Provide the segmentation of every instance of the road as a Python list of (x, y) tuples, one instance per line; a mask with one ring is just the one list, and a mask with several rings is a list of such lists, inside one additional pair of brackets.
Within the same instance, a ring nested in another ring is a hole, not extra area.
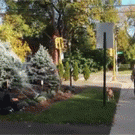
[[(131, 75), (130, 74), (124, 75), (119, 74), (117, 75), (116, 76), (117, 81), (123, 83), (128, 83), (126, 82), (131, 83), (132, 83), (131, 79), (130, 78)], [(93, 82), (102, 82), (104, 78), (103, 79), (103, 74), (97, 74), (99, 75), (94, 74), (96, 75), (92, 74), (92, 76), (91, 74), (89, 80)], [(108, 74), (107, 73), (106, 78), (107, 83), (108, 81), (112, 81), (113, 74)], [(79, 80), (84, 80), (84, 79), (83, 75), (79, 75)]]

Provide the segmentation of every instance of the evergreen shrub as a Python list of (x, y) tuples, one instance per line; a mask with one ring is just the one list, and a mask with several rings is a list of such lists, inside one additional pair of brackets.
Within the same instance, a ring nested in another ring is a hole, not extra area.
[(58, 67), (59, 72), (59, 76), (61, 77), (62, 80), (64, 72), (63, 71), (63, 64), (61, 62)]
[(68, 60), (65, 65), (65, 70), (64, 77), (66, 81), (69, 80), (70, 76), (70, 66)]
[(57, 69), (50, 55), (49, 54), (47, 49), (41, 45), (40, 44), (39, 49), (31, 59), (29, 62), (30, 64), (29, 68), (26, 69), (29, 77), (30, 82), (33, 84), (37, 82), (41, 82), (42, 79), (44, 83), (49, 85), (50, 89), (51, 90), (55, 90), (56, 92), (59, 88), (60, 86), (60, 78), (58, 74)]
[(27, 85), (27, 83), (29, 83), (28, 79), (27, 74), (24, 70), (21, 69), (22, 65), (22, 63), (18, 56), (13, 52), (11, 47), (9, 43), (3, 42), (5, 43), (0, 42), (0, 63), (1, 61), (0, 68), (0, 87), (2, 87), (2, 84), (8, 80), (10, 84), (10, 88), (18, 87), (19, 88), (23, 87)]
[(73, 77), (74, 81), (77, 81), (79, 79), (78, 74), (79, 76), (78, 69), (78, 65), (76, 61), (73, 66)]
[(86, 79), (87, 81), (90, 76), (90, 71), (87, 65), (88, 64), (85, 64), (83, 73), (85, 81)]

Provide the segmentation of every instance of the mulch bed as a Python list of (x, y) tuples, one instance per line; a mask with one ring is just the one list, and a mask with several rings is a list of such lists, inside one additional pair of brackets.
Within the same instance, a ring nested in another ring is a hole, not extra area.
[(39, 103), (37, 104), (39, 105), (26, 107), (25, 108), (24, 112), (39, 113), (45, 110), (49, 109), (50, 106), (54, 103), (55, 103), (59, 101), (63, 101), (68, 99), (72, 97), (74, 94), (68, 93), (64, 93), (62, 94), (58, 93), (51, 99), (49, 99), (45, 101), (43, 101)]
[[(25, 107), (25, 108), (24, 112), (28, 112), (36, 114), (37, 113), (39, 113), (48, 109), (49, 109), (52, 104), (57, 102), (64, 101), (74, 96), (74, 95), (79, 93), (84, 90), (84, 87), (78, 87), (74, 88), (75, 92), (74, 93), (70, 93), (66, 92), (62, 94), (61, 93), (57, 93), (52, 99), (49, 99), (45, 101), (43, 101), (39, 103), (38, 104), (37, 106), (33, 106)], [(63, 87), (64, 89), (64, 86)]]

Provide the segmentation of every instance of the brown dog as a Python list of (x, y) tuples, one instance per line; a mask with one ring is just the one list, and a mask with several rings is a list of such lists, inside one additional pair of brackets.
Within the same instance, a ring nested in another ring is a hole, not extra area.
[(108, 102), (112, 97), (114, 101), (114, 94), (112, 88), (107, 87), (106, 92), (107, 92)]

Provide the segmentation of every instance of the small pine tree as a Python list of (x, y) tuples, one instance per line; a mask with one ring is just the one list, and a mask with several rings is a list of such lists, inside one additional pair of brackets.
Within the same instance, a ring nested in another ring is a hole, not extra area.
[(59, 75), (61, 78), (62, 80), (63, 77), (63, 73), (64, 75), (63, 70), (63, 64), (61, 62), (58, 67), (59, 71)]
[(28, 82), (28, 80), (27, 75), (25, 71), (22, 71), (21, 66), (22, 68), (22, 63), (21, 61), (15, 53), (13, 53), (12, 49), (10, 45), (11, 44), (6, 43), (2, 43), (1, 41), (0, 46), (0, 62), (1, 60), (0, 69), (0, 86), (1, 88), (2, 84), (8, 80), (10, 82), (10, 86), (11, 88), (16, 87), (21, 88), (19, 87), (24, 87)]
[(68, 60), (65, 65), (65, 70), (64, 77), (66, 81), (69, 80), (70, 76), (70, 68)]
[(78, 70), (78, 66), (77, 62), (75, 62), (73, 68), (73, 77), (74, 81), (77, 81), (79, 79), (78, 74), (79, 76)]
[(88, 79), (90, 76), (90, 71), (87, 64), (86, 64), (83, 71), (84, 79), (87, 80), (88, 80)]
[(41, 45), (40, 45), (39, 49), (35, 55), (33, 56), (29, 62), (30, 62), (30, 65), (28, 69), (27, 67), (28, 76), (29, 74), (29, 79), (30, 79), (32, 83), (40, 82), (42, 80), (49, 85), (51, 90), (56, 90), (56, 92), (59, 88), (60, 84), (60, 79), (58, 74), (57, 71), (56, 65), (54, 64), (52, 59), (46, 48)]

